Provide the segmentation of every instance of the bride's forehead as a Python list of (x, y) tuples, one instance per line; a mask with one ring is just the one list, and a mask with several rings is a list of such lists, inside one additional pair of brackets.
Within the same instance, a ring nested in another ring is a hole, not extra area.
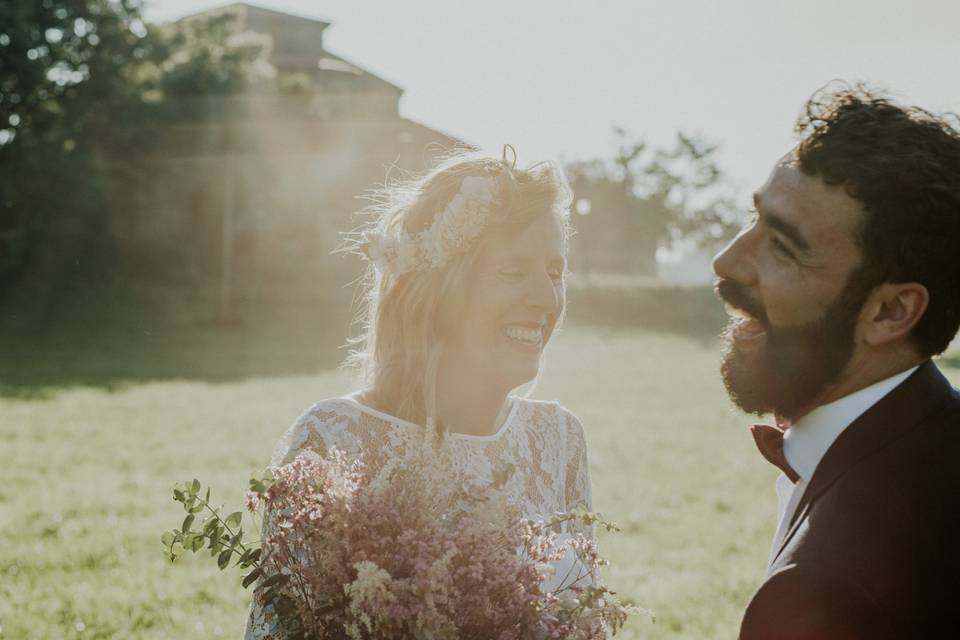
[(526, 225), (493, 229), (491, 235), (483, 245), (482, 252), (492, 257), (515, 256), (535, 256), (562, 257), (566, 252), (565, 235), (561, 221), (554, 216), (543, 216), (532, 221)]

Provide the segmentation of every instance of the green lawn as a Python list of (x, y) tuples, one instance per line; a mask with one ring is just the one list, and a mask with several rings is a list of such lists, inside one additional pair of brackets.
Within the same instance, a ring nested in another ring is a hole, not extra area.
[[(310, 403), (351, 389), (351, 375), (335, 369), (303, 375), (303, 354), (292, 373), (276, 365), (259, 374), (253, 365), (234, 375), (196, 375), (194, 366), (179, 380), (172, 364), (163, 375), (114, 379), (98, 374), (92, 386), (50, 383), (57, 380), (55, 359), (42, 363), (44, 384), (36, 389), (9, 386), (0, 398), (0, 528), (0, 638), (236, 638), (243, 631), (249, 594), (239, 586), (239, 573), (220, 574), (206, 555), (171, 566), (160, 553), (159, 533), (178, 524), (183, 512), (169, 495), (173, 482), (195, 476), (214, 487), (214, 497), (239, 508), (248, 474), (267, 463), (275, 438)], [(595, 508), (622, 525), (622, 533), (602, 538), (602, 549), (612, 562), (606, 581), (636, 602), (655, 611), (656, 623), (638, 619), (628, 625), (623, 638), (734, 638), (742, 609), (762, 574), (773, 526), (775, 472), (755, 454), (745, 418), (731, 410), (717, 376), (717, 345), (664, 334), (567, 327), (555, 340), (536, 397), (559, 400), (581, 416), (587, 431), (593, 475)], [(337, 353), (318, 355), (317, 362), (329, 362)]]

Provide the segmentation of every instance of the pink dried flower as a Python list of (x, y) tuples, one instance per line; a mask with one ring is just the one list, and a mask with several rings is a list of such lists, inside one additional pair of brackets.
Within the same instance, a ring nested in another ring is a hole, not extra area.
[[(455, 474), (442, 454), (426, 448), (414, 465), (386, 465), (375, 474), (334, 448), (325, 458), (307, 451), (288, 464), (273, 470), (273, 483), (264, 491), (247, 493), (247, 506), (262, 506), (267, 511), (263, 559), (266, 576), (283, 574), (289, 577), (281, 592), (290, 599), (286, 619), (297, 619), (309, 637), (392, 640), (427, 637), (442, 640), (465, 637), (519, 640), (604, 637), (606, 628), (617, 631), (630, 611), (601, 586), (582, 587), (581, 573), (569, 576), (574, 588), (544, 593), (541, 585), (554, 572), (554, 562), (573, 552), (591, 579), (602, 562), (594, 542), (582, 534), (559, 536), (555, 530), (564, 522), (575, 522), (579, 516), (567, 514), (539, 523), (510, 518), (508, 510), (489, 501), (463, 500)], [(264, 589), (255, 597), (266, 598)]]

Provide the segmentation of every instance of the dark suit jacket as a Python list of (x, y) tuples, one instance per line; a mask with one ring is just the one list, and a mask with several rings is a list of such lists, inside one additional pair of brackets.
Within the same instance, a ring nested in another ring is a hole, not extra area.
[(851, 424), (826, 452), (800, 501), (788, 532), (766, 579), (749, 603), (741, 627), (740, 640), (819, 640), (960, 638), (960, 401), (960, 397), (932, 362), (928, 362)]

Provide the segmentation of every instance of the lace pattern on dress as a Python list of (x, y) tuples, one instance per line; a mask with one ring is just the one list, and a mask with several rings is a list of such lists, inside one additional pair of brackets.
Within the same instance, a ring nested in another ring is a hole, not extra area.
[[(556, 403), (512, 397), (513, 409), (501, 429), (493, 436), (471, 436), (454, 433), (447, 434), (453, 463), (470, 483), (485, 486), (492, 482), (495, 474), (509, 464), (515, 471), (502, 490), (509, 504), (515, 508), (516, 514), (531, 518), (549, 517), (558, 512), (579, 508), (592, 509), (590, 479), (583, 428), (576, 416)], [(421, 427), (370, 409), (351, 397), (320, 401), (305, 412), (284, 434), (274, 450), (271, 465), (276, 466), (288, 463), (304, 450), (313, 450), (322, 455), (331, 447), (337, 447), (353, 457), (363, 456), (369, 468), (380, 468), (389, 460), (410, 459), (416, 454), (423, 435)], [(245, 640), (277, 640), (281, 637), (264, 608), (255, 588)], [(566, 573), (567, 567), (558, 567), (558, 574)]]

